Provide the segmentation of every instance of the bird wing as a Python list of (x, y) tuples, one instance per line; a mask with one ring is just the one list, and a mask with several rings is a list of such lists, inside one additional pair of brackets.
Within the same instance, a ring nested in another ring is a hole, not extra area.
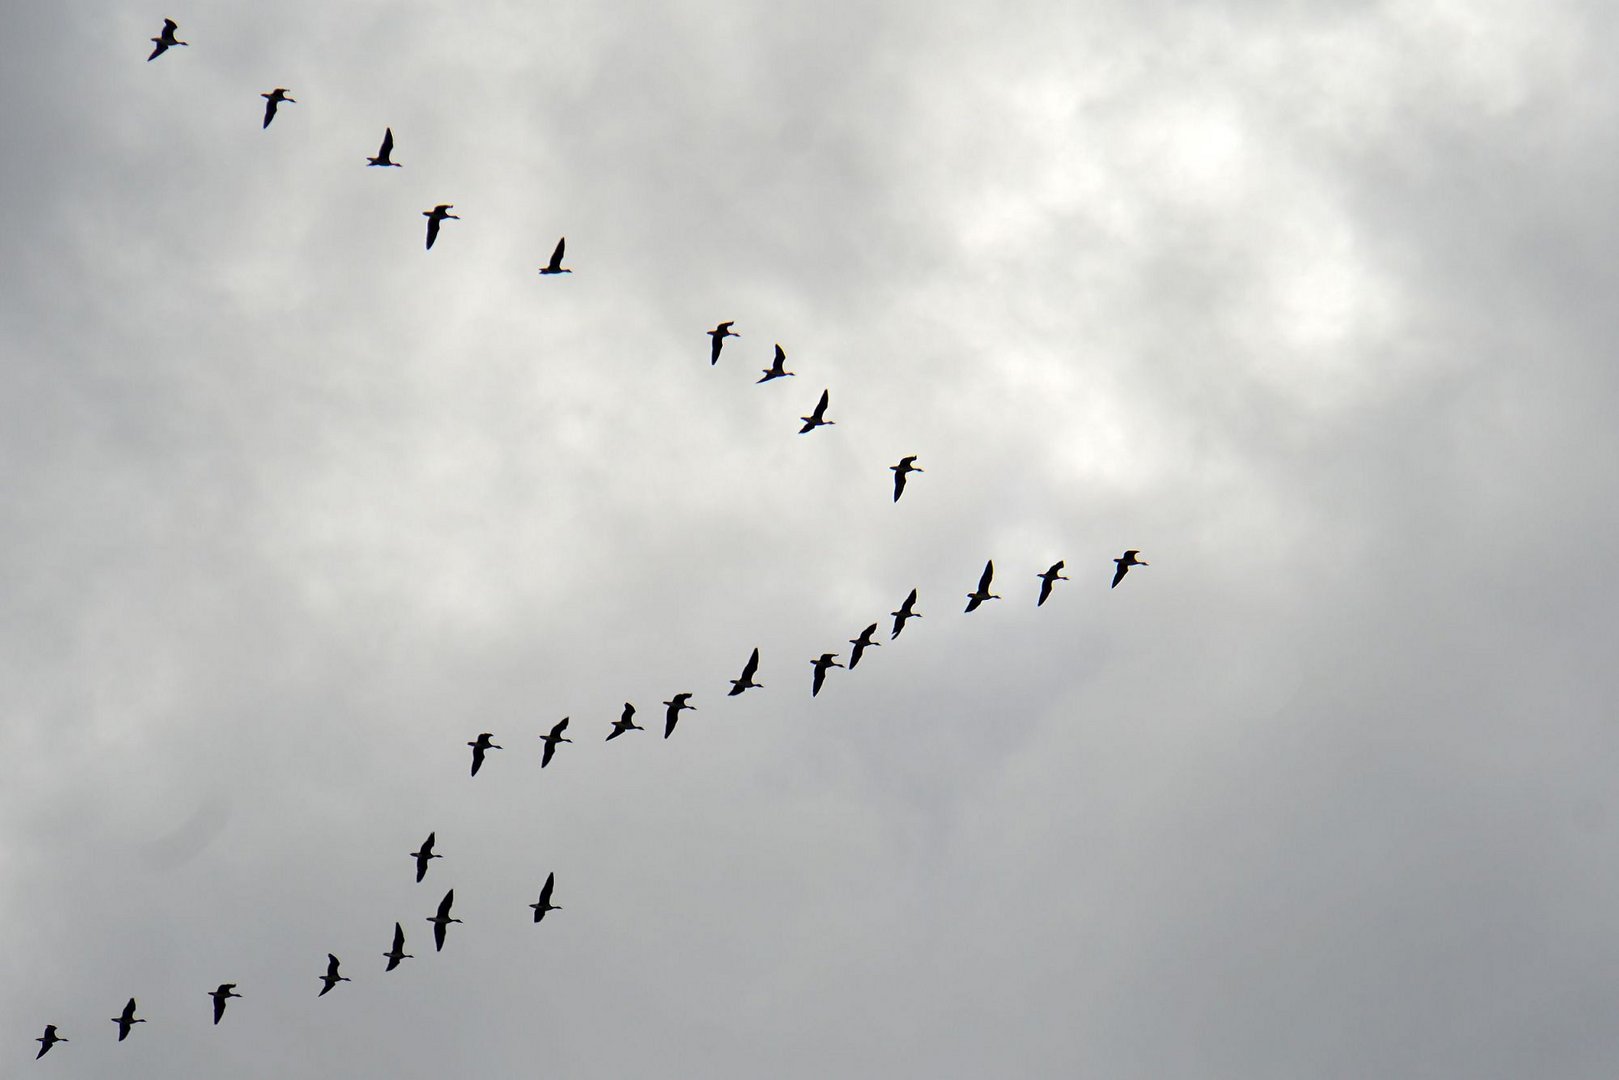
[(436, 216), (429, 216), (427, 227), (426, 249), (431, 249), (438, 234), (440, 226), (440, 219)]
[(828, 405), (829, 401), (829, 389), (823, 389), (823, 392), (814, 411), (813, 415), (816, 420), (821, 420)]
[(401, 924), (396, 921), (393, 939), (392, 951), (397, 952), (401, 951), (404, 943), (405, 936)]
[(711, 366), (716, 364), (720, 354), (723, 342), (723, 336), (716, 331), (711, 333), (712, 338), (711, 355)]
[(155, 59), (160, 55), (167, 51), (169, 47), (166, 43), (159, 39), (151, 39), (155, 42), (155, 46), (148, 58), (148, 62)]
[(218, 1024), (225, 1010), (226, 1000), (223, 994), (219, 991), (215, 991), (213, 998), (213, 1023)]
[(785, 361), (786, 355), (782, 347), (778, 344), (775, 345), (773, 367), (778, 370), (782, 369)]
[(422, 846), (422, 853), (431, 858), (436, 839), (436, 830), (429, 834)]
[(554, 871), (549, 873), (540, 893), (539, 900), (542, 906), (549, 906), (550, 900), (554, 886)]
[(1037, 606), (1042, 606), (1049, 596), (1052, 590), (1054, 580), (1050, 577), (1042, 576), (1041, 579), (1042, 584), (1037, 602)]
[(472, 758), (471, 775), (475, 777), (484, 760), (484, 749), (482, 745), (474, 744), (472, 748)]
[(177, 24), (173, 19), (165, 18), (163, 32), (164, 36), (172, 36), (177, 29)]
[(992, 561), (987, 561), (979, 582), (977, 591), (980, 593), (986, 593), (991, 583), (993, 575), (993, 565)]
[(267, 97), (267, 103), (263, 121), (262, 128), (267, 128), (275, 116), (277, 108), (277, 99), (273, 97)]
[(328, 954), (328, 967), (326, 977), (330, 979), (334, 979), (338, 977), (339, 960), (334, 954)]
[(453, 901), (454, 892), (452, 888), (445, 894), (437, 908), (437, 918), (442, 920), (448, 918)]
[(544, 743), (541, 765), (542, 769), (548, 765), (552, 758), (557, 744), (554, 738), (547, 737)]
[(664, 738), (669, 738), (676, 726), (679, 712), (678, 708), (671, 706), (667, 711)]
[(849, 668), (851, 671), (857, 665), (866, 647), (866, 643), (859, 639), (855, 639), (851, 643), (853, 646)]
[(391, 130), (391, 126), (385, 130), (385, 135), (380, 147), (378, 158), (385, 160), (389, 158), (394, 145), (394, 140)]
[(434, 931), (435, 951), (441, 951), (445, 940), (447, 923), (442, 921), (434, 922)]
[(893, 501), (898, 501), (905, 487), (906, 481), (906, 472), (902, 469), (895, 467), (895, 471)]
[(759, 661), (759, 651), (756, 646), (753, 650), (741, 674), (741, 681), (751, 681), (752, 677), (756, 673)]
[(812, 689), (812, 696), (816, 696), (821, 688), (824, 682), (826, 667), (821, 661), (816, 661), (815, 666)]
[(554, 271), (560, 269), (562, 260), (564, 256), (565, 242), (565, 238), (561, 238), (551, 257), (548, 268)]
[(1128, 564), (1121, 559), (1115, 560), (1117, 564), (1116, 571), (1111, 583), (1110, 588), (1115, 588), (1124, 577), (1128, 571)]

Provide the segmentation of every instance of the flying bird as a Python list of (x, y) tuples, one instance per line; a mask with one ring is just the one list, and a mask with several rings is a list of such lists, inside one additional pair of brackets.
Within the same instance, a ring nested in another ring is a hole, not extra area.
[(534, 919), (535, 924), (541, 922), (547, 911), (554, 910), (561, 910), (560, 906), (552, 905), (550, 901), (554, 885), (554, 870), (548, 876), (540, 891), (537, 903), (528, 905), (535, 910)]
[(394, 931), (393, 942), (391, 950), (382, 954), (389, 960), (385, 971), (393, 971), (404, 958), (415, 958), (410, 954), (403, 953), (404, 939), (404, 934), (401, 924), (396, 921)]
[(36, 1060), (43, 1057), (56, 1043), (70, 1041), (57, 1034), (57, 1026), (53, 1024), (47, 1024), (42, 1036), (35, 1040), (41, 1044), (41, 1048), (36, 1055)]
[[(416, 882), (421, 882), (428, 868), (430, 860), (444, 857), (433, 853), (434, 845), (436, 841), (436, 831), (430, 833), (417, 852), (410, 853), (416, 861)], [(469, 744), (474, 745), (476, 753), (476, 744)]]
[(891, 640), (896, 639), (900, 634), (907, 619), (923, 617), (918, 613), (914, 611), (914, 606), (917, 601), (918, 595), (917, 589), (913, 588), (898, 610), (890, 613), (894, 620), (891, 635)]
[(572, 273), (571, 269), (562, 267), (561, 262), (564, 254), (565, 244), (565, 237), (560, 239), (552, 254), (547, 266), (540, 268), (539, 273), (543, 275), (551, 275), (567, 273)]
[(156, 46), (148, 58), (148, 63), (167, 51), (171, 46), (188, 46), (187, 42), (178, 40), (175, 36), (177, 25), (174, 20), (166, 18), (160, 36), (150, 39)]
[(367, 166), (402, 167), (400, 164), (391, 160), (391, 155), (394, 145), (394, 139), (390, 126), (384, 130), (385, 134), (376, 157), (367, 157)]
[(483, 763), (486, 751), (490, 749), (503, 749), (501, 745), (492, 743), (492, 734), (485, 732), (478, 735), (476, 740), (467, 744), (472, 750), (471, 776), (476, 776)]
[(706, 332), (712, 338), (711, 353), (711, 366), (717, 363), (722, 347), (724, 339), (728, 336), (737, 337), (741, 336), (730, 329), (734, 324), (734, 320), (719, 323), (714, 330)]
[(435, 951), (441, 951), (444, 943), (447, 926), (451, 923), (461, 923), (460, 919), (451, 917), (449, 913), (453, 903), (454, 891), (452, 887), (445, 895), (438, 906), (436, 914), (426, 920), (434, 925)]
[(278, 106), (281, 102), (296, 103), (296, 99), (292, 99), (288, 96), (285, 88), (278, 87), (272, 91), (259, 95), (267, 100), (262, 128), (266, 129), (275, 117)]
[(677, 723), (679, 713), (683, 709), (695, 710), (695, 706), (688, 705), (689, 699), (694, 695), (690, 692), (683, 692), (675, 695), (672, 700), (662, 702), (666, 707), (666, 722), (664, 738), (667, 739), (672, 733)]
[(863, 630), (856, 639), (850, 639), (850, 643), (853, 647), (850, 661), (848, 665), (848, 670), (854, 670), (867, 647), (877, 647), (880, 643), (873, 641), (872, 637), (878, 629), (878, 623), (873, 623)]
[(786, 354), (780, 345), (776, 343), (773, 363), (771, 368), (763, 369), (763, 377), (759, 380), (755, 383), (762, 383), (776, 378), (794, 376), (795, 373), (784, 370)]
[(1038, 576), (1042, 582), (1036, 606), (1042, 606), (1050, 596), (1055, 581), (1061, 580), (1065, 581), (1070, 579), (1059, 573), (1064, 566), (1064, 560), (1059, 560)]
[(845, 666), (836, 661), (834, 652), (823, 653), (819, 658), (811, 661), (814, 668), (814, 673), (812, 687), (812, 696), (816, 696), (822, 687), (827, 669), (831, 667), (841, 667)]
[(224, 983), (209, 994), (213, 1001), (213, 1022), (216, 1026), (224, 1014), (227, 1000), (231, 998), (239, 998), (243, 995), (233, 993), (236, 983)]
[(1110, 588), (1116, 587), (1125, 576), (1131, 566), (1145, 566), (1149, 564), (1137, 558), (1139, 554), (1139, 549), (1131, 549), (1124, 552), (1123, 556), (1113, 560), (1117, 565), (1116, 571), (1111, 583)]
[(972, 612), (983, 602), (1001, 597), (987, 592), (993, 576), (993, 565), (992, 561), (987, 561), (976, 590), (968, 595), (968, 603), (965, 609), (966, 612)]
[(339, 960), (335, 955), (328, 953), (328, 966), (325, 975), (320, 977), (324, 985), (322, 989), (317, 996), (323, 996), (331, 990), (338, 982), (352, 980), (339, 974)]
[(905, 489), (907, 474), (911, 472), (922, 473), (923, 469), (914, 465), (917, 455), (909, 455), (902, 458), (897, 465), (888, 468), (895, 472), (893, 501), (897, 502)]
[(764, 686), (754, 681), (752, 677), (756, 674), (759, 662), (759, 649), (755, 647), (739, 678), (730, 680), (732, 687), (727, 696), (736, 696), (748, 689)]
[(613, 728), (605, 741), (610, 741), (614, 738), (630, 730), (645, 730), (642, 726), (634, 724), (633, 719), (636, 710), (633, 704), (626, 702), (620, 720), (613, 722)]
[(455, 204), (439, 204), (430, 210), (421, 213), (428, 218), (426, 240), (426, 248), (430, 250), (436, 240), (442, 221), (447, 219), (460, 220), (459, 216), (448, 212)]
[(829, 402), (829, 390), (824, 389), (816, 406), (811, 415), (799, 418), (804, 421), (804, 426), (800, 429), (799, 434), (807, 433), (819, 426), (832, 425), (836, 422), (824, 419), (824, 414)]
[(133, 1024), (146, 1022), (144, 1018), (136, 1018), (134, 1014), (136, 1010), (136, 1000), (132, 997), (127, 1003), (118, 1017), (111, 1018), (119, 1027), (118, 1041), (124, 1041), (131, 1029)]
[(569, 717), (565, 717), (554, 726), (548, 734), (542, 737), (544, 744), (541, 767), (544, 768), (551, 760), (558, 744), (562, 742), (571, 742), (571, 739), (564, 738), (562, 734), (567, 728), (569, 721)]

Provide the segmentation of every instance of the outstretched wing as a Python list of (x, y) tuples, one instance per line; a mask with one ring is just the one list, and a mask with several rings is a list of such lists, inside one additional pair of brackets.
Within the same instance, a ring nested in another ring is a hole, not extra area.
[(992, 580), (993, 574), (993, 565), (992, 560), (987, 562), (978, 584), (978, 592), (982, 594), (987, 592)]
[(560, 270), (565, 248), (565, 237), (560, 239), (551, 257), (548, 269), (554, 272)]
[(426, 242), (426, 248), (430, 250), (435, 241), (439, 231), (440, 225), (440, 219), (435, 216), (429, 216), (427, 227)]
[(379, 150), (378, 158), (382, 160), (386, 160), (390, 157), (394, 144), (394, 140), (390, 126), (385, 131), (385, 135)]

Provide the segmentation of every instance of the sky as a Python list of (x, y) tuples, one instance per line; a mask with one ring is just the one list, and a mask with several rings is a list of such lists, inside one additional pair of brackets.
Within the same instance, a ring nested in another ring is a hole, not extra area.
[[(1616, 83), (1612, 5), (1564, 1), (974, 3), (223, 3), (161, 9), (109, 2), (9, 5), (0, 95), (0, 637), (0, 1072), (75, 1077), (619, 1077), (1600, 1078), (1619, 1060), (1619, 812), (1611, 628), (1619, 541)], [(878, 621), (881, 645), (811, 698), (809, 661)], [(425, 920), (451, 887), (460, 923), (435, 955)], [(542, 773), (539, 736), (566, 715), (573, 740)], [(684, 690), (697, 707), (665, 741), (660, 702)], [(961, 612), (987, 558), (1003, 599)], [(425, 252), (423, 210), (442, 202), (460, 214)], [(890, 641), (887, 616), (914, 587), (922, 617)], [(147, 1021), (120, 1044), (109, 1021), (133, 995)], [(894, 503), (888, 466), (911, 453), (924, 469)], [(552, 871), (560, 910), (534, 926), (528, 906)], [(468, 741), (487, 730), (503, 747), (470, 779)], [(417, 885), (409, 854), (433, 831), (442, 856)], [(1037, 573), (1061, 558), (1070, 577), (1037, 609)], [(166, 15), (191, 45), (145, 60)], [(243, 994), (214, 1028), (206, 993), (226, 981)], [(1150, 563), (1110, 591), (1114, 557), (1131, 547)], [(725, 696), (755, 646), (763, 689)], [(650, 730), (603, 742), (626, 701)], [(280, 85), (295, 99), (263, 130), (261, 93)], [(796, 434), (823, 388), (836, 426)], [(706, 331), (726, 319), (739, 332), (711, 367)], [(391, 125), (399, 170), (364, 167)], [(756, 385), (779, 342), (796, 377)], [(395, 920), (415, 958), (382, 972)], [(316, 998), (328, 951), (352, 980)], [(572, 275), (536, 275), (561, 235)], [(72, 1040), (32, 1063), (45, 1023)]]

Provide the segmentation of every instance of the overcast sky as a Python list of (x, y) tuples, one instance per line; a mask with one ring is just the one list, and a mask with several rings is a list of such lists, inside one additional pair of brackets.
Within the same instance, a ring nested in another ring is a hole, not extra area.
[[(6, 4), (0, 166), (0, 1073), (79, 1077), (589, 1077), (1608, 1078), (1619, 1055), (1619, 758), (1613, 628), (1619, 547), (1615, 11), (1593, 0), (1231, 3), (321, 3), (148, 5)], [(876, 621), (882, 645), (811, 698), (809, 661)], [(437, 955), (425, 919), (452, 885), (460, 924)], [(541, 772), (539, 735), (567, 714), (574, 740)], [(422, 210), (445, 201), (460, 214), (426, 253)], [(889, 641), (887, 616), (915, 586), (923, 618)], [(665, 742), (660, 702), (683, 690), (697, 707)], [(925, 468), (895, 505), (887, 467), (909, 453)], [(527, 906), (553, 870), (560, 910), (535, 927)], [(147, 1020), (121, 1045), (109, 1020), (133, 994)], [(417, 885), (409, 854), (435, 829), (442, 858)], [(504, 746), (469, 780), (467, 742), (484, 730)], [(1037, 573), (1060, 558), (1072, 578), (1036, 609)], [(1001, 600), (961, 613), (991, 557)], [(228, 980), (243, 994), (215, 1029), (206, 992)], [(1150, 562), (1110, 592), (1111, 560), (1130, 547)], [(763, 690), (724, 695), (755, 645)], [(145, 60), (166, 15), (191, 45)], [(650, 730), (602, 742), (626, 700)], [(824, 387), (836, 427), (795, 433)], [(725, 319), (740, 333), (710, 367), (706, 331)], [(797, 377), (755, 385), (779, 341)], [(390, 124), (401, 169), (365, 168)], [(395, 920), (416, 958), (382, 972)], [(353, 980), (316, 999), (328, 951)], [(536, 275), (563, 234), (571, 276)], [(261, 131), (264, 90), (296, 98)], [(47, 1022), (72, 1041), (31, 1063)]]

